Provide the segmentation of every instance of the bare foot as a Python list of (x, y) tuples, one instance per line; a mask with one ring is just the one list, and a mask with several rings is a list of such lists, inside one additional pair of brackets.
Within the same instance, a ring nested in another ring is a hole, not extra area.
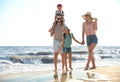
[(66, 69), (66, 72), (70, 70)]
[(57, 69), (55, 69), (54, 72), (57, 73)]
[(89, 69), (96, 69), (96, 67), (92, 67)]
[(74, 69), (72, 67), (68, 67), (72, 70)]
[(87, 67), (83, 70), (88, 70), (90, 68), (88, 67)]

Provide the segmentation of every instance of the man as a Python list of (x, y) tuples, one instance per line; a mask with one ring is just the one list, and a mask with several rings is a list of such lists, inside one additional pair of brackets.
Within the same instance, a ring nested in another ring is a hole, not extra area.
[[(57, 21), (56, 22), (55, 28), (51, 31), (50, 32), (52, 32), (50, 34), (52, 33), (52, 36), (54, 37), (54, 41), (53, 41), (53, 49), (54, 49), (54, 66), (55, 66), (55, 72), (57, 72), (58, 53), (59, 54), (59, 49), (62, 41), (62, 36), (63, 36), (63, 30), (64, 29), (62, 25), (63, 25), (63, 19), (62, 16), (57, 16)], [(62, 53), (61, 53), (61, 56), (62, 56)], [(62, 63), (63, 63), (63, 60), (62, 60)], [(62, 59), (63, 59), (63, 58)], [(63, 67), (63, 66), (62, 66)]]

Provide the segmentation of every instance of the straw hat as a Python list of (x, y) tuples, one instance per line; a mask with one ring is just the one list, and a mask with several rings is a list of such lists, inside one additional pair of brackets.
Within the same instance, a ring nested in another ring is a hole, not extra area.
[(86, 16), (90, 16), (92, 20), (93, 18), (91, 15), (93, 14), (90, 12), (86, 12), (83, 16), (82, 14), (82, 18), (85, 19)]

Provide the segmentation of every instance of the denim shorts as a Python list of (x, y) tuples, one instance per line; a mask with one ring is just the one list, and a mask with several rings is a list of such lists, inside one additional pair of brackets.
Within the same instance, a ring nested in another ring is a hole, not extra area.
[(64, 46), (63, 51), (63, 53), (71, 53), (72, 51), (72, 49), (70, 48), (65, 48)]
[(97, 36), (95, 35), (90, 35), (86, 37), (87, 41), (87, 46), (89, 46), (93, 43), (96, 43), (97, 45), (98, 41)]

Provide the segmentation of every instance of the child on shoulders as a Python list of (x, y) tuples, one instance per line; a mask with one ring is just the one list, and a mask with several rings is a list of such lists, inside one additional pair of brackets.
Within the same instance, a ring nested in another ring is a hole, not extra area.
[[(57, 7), (58, 10), (56, 10), (55, 15), (54, 21), (52, 27), (47, 31), (49, 31), (51, 36), (53, 36), (54, 30), (56, 23), (57, 20), (58, 22), (57, 17), (61, 16), (62, 17), (62, 21), (64, 22), (64, 11), (62, 11), (62, 4), (58, 4)], [(63, 22), (63, 27), (64, 27), (64, 23)]]

